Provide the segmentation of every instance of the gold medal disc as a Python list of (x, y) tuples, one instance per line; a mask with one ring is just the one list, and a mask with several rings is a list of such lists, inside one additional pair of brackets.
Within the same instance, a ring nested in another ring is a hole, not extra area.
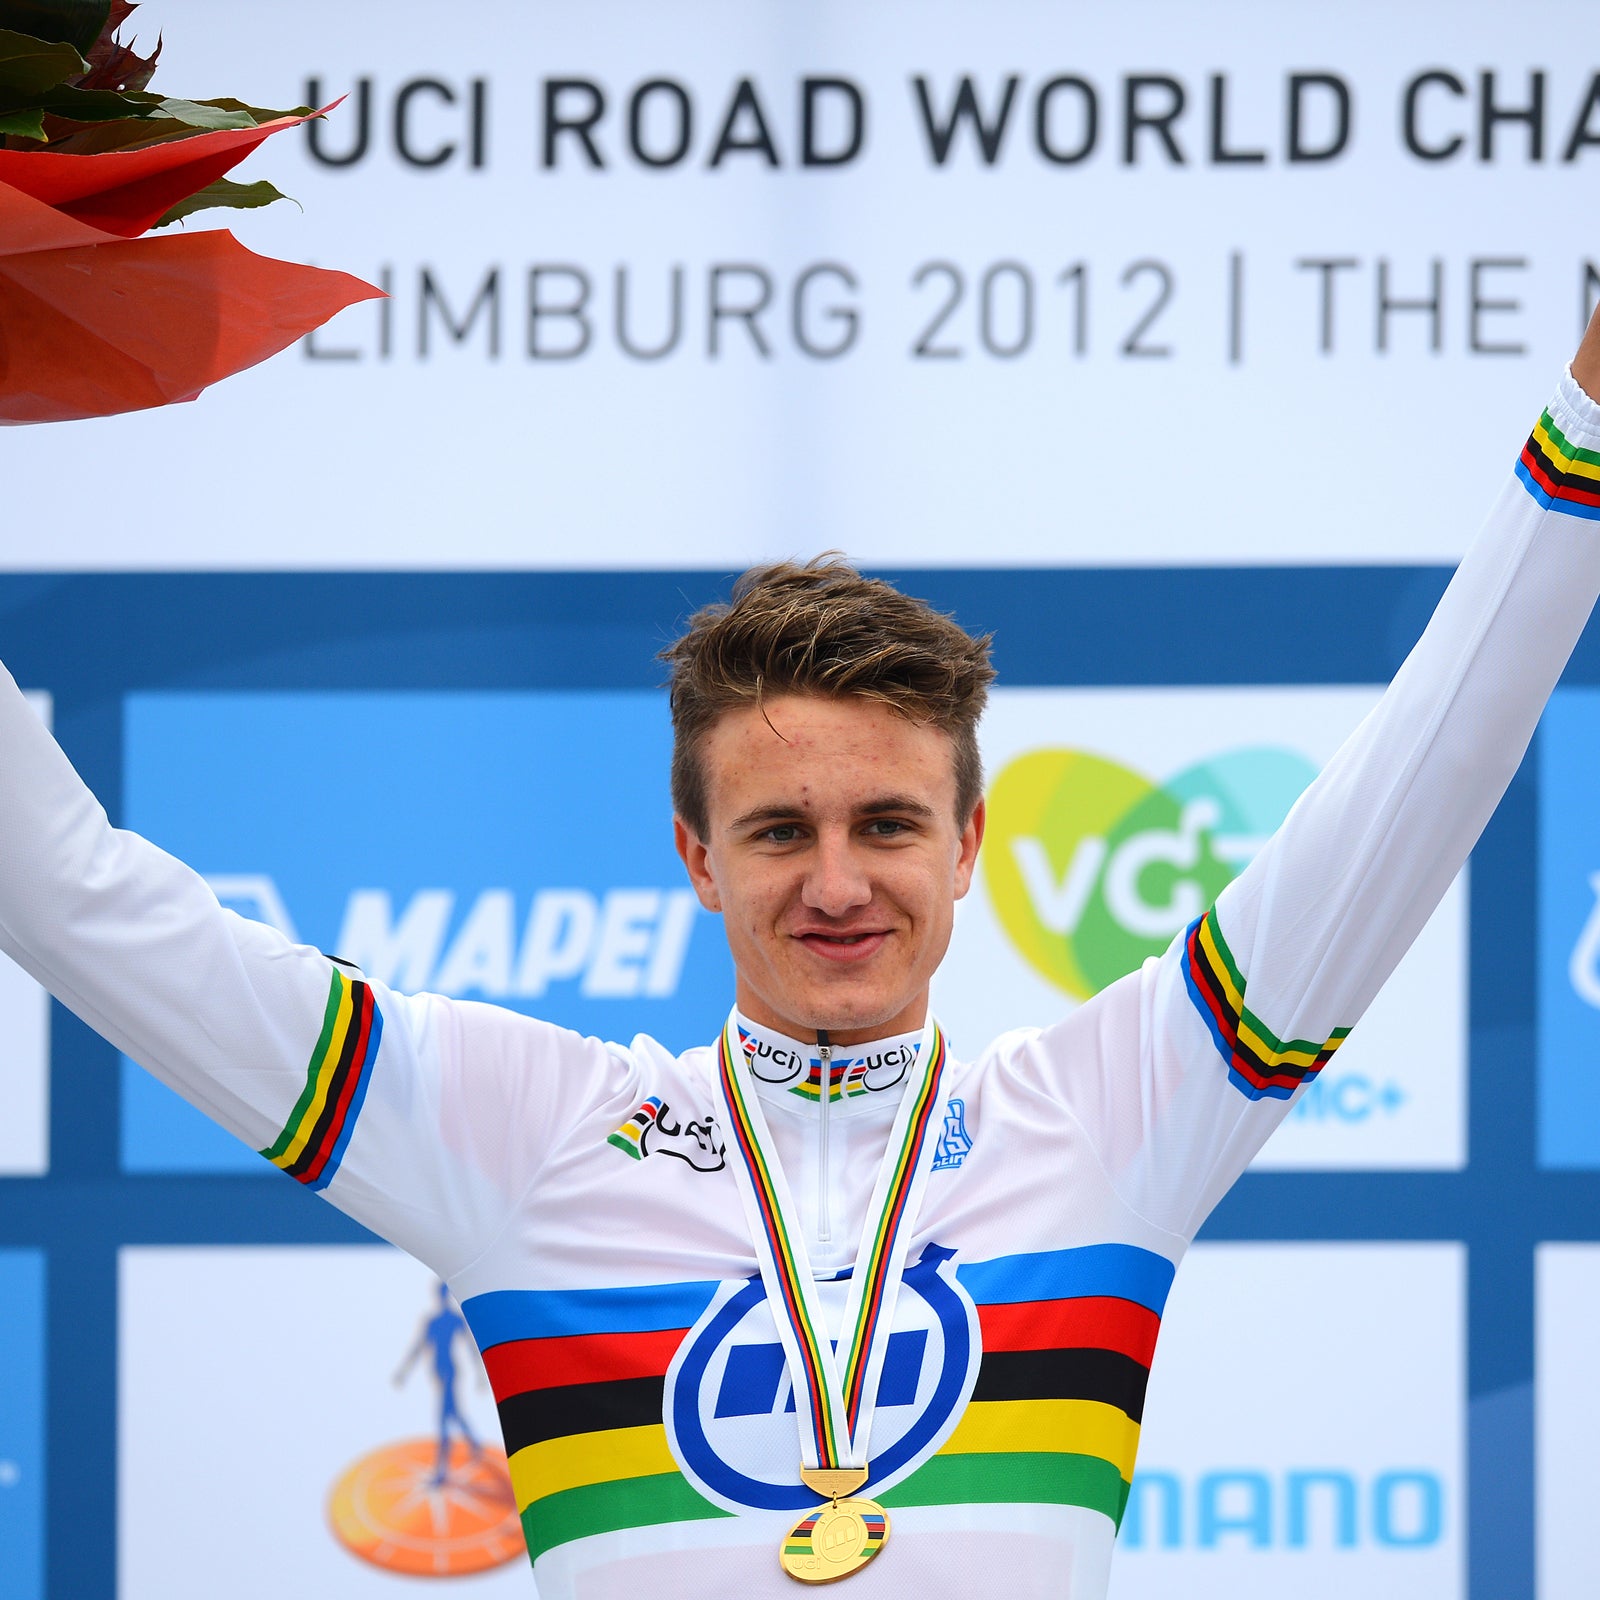
[(889, 1534), (889, 1520), (882, 1506), (866, 1498), (847, 1498), (822, 1505), (799, 1520), (780, 1546), (780, 1564), (791, 1577), (808, 1584), (823, 1584), (842, 1580), (861, 1570), (880, 1552)]

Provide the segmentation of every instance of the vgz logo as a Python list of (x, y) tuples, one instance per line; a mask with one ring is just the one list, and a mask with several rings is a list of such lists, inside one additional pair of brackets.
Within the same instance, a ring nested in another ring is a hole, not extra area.
[(1240, 749), (1217, 755), (1158, 784), (1115, 761), (1083, 751), (1049, 747), (1028, 752), (1004, 766), (991, 785), (983, 873), (997, 918), (1020, 955), (1040, 974), (1075, 999), (1085, 1000), (1165, 949), (1173, 937), (1202, 913), (1276, 829), (1318, 769), (1303, 756), (1277, 747)]

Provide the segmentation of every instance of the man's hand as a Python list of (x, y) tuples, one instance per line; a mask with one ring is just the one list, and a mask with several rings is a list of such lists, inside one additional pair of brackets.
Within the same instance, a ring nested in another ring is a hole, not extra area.
[(1571, 363), (1573, 377), (1591, 398), (1600, 401), (1600, 304), (1591, 318), (1578, 351)]

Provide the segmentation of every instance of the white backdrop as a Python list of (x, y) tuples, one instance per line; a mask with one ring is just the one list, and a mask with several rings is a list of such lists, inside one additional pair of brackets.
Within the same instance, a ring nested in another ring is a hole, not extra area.
[[(1286, 1593), (1333, 1600), (1357, 1585), (1370, 1600), (1439, 1600), (1462, 1593), (1465, 1535), (1462, 1419), (1464, 1251), (1454, 1244), (1198, 1245), (1177, 1279), (1154, 1368), (1137, 1485), (1112, 1574), (1117, 1600), (1189, 1595), (1271, 1600)], [(419, 1580), (358, 1561), (333, 1535), (327, 1508), (331, 1488), (354, 1459), (397, 1438), (431, 1438), (435, 1412), (423, 1371), (399, 1389), (389, 1380), (434, 1292), (428, 1272), (389, 1248), (180, 1248), (127, 1248), (120, 1254), (119, 1593), (125, 1600), (266, 1600), (280, 1593), (287, 1561), (309, 1594), (381, 1600), (419, 1589)], [(524, 1555), (487, 1574), (421, 1583), (428, 1595), (534, 1595)], [(496, 1423), (481, 1373), (463, 1363), (457, 1393), (471, 1423), (492, 1440)], [(1247, 1345), (1303, 1353), (1300, 1359), (1264, 1363), (1242, 1357), (1240, 1305), (1251, 1306)], [(270, 1533), (282, 1560), (240, 1561)], [(1339, 1352), (1336, 1373), (1324, 1370), (1321, 1353)], [(1383, 1306), (1384, 1335), (1373, 1335), (1376, 1306)]]
[[(453, 8), (280, 0), (263, 17), (201, 0), (145, 0), (138, 29), (167, 36), (158, 86), (279, 104), (352, 94), (315, 137), (335, 166), (317, 162), (300, 131), (268, 144), (241, 173), (271, 177), (303, 203), (237, 219), (239, 236), (265, 251), (342, 267), (392, 288), (391, 302), (353, 308), (306, 345), (183, 409), (0, 437), (7, 506), (0, 564), (8, 567), (713, 566), (836, 545), (878, 564), (1434, 561), (1456, 558), (1575, 342), (1599, 244), (1587, 224), (1600, 129), (1590, 53), (1566, 9), (1539, 3), (1288, 8), (1251, 0), (1197, 7), (1161, 0), (1109, 6), (672, 0), (578, 6), (500, 1)], [(90, 453), (129, 452), (167, 485), (142, 514), (43, 514)], [(833, 165), (803, 165), (806, 78), (846, 80), (813, 91), (812, 156)], [(990, 136), (991, 164), (970, 115), (950, 129), (964, 85)], [(1485, 116), (1538, 102), (1537, 125)]]

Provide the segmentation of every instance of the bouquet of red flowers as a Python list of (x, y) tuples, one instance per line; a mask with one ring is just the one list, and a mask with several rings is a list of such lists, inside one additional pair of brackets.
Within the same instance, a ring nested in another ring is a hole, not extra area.
[(352, 276), (259, 257), (223, 230), (140, 237), (210, 207), (256, 207), (283, 198), (270, 183), (239, 184), (224, 176), (266, 138), (321, 113), (305, 107), (271, 111), (228, 99), (193, 101), (165, 98), (148, 90), (161, 45), (144, 58), (117, 37), (134, 6), (127, 0), (0, 0), (0, 423), (40, 422), (99, 416), (193, 399), (206, 387), (277, 352), (350, 304), (381, 292)]

